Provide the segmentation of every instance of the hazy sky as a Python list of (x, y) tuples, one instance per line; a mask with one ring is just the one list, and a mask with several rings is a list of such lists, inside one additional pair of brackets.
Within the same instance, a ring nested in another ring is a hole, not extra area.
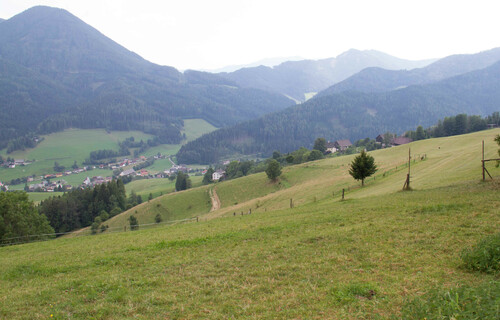
[(250, 63), (264, 58), (297, 56), (314, 59), (333, 57), (351, 48), (379, 50), (401, 58), (412, 59), (437, 58), (456, 53), (472, 53), (500, 46), (500, 18), (500, 1), (424, 0), (351, 0), (347, 1), (291, 0), (165, 0), (161, 1), (145, 0), (0, 0), (0, 17), (7, 19), (35, 5), (47, 5), (66, 9), (110, 38), (147, 59), (158, 64), (174, 66), (179, 69), (212, 69), (228, 65)]

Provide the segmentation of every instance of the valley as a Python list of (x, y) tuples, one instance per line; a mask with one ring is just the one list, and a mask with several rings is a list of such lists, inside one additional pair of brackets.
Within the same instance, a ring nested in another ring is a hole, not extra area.
[[(5, 158), (20, 159), (34, 161), (29, 164), (12, 168), (0, 167), (0, 181), (9, 185), (9, 190), (24, 190), (26, 182), (10, 185), (8, 182), (14, 179), (20, 179), (24, 177), (33, 177), (33, 181), (27, 182), (28, 185), (38, 183), (43, 180), (39, 176), (58, 173), (54, 168), (55, 162), (72, 172), (72, 165), (76, 162), (78, 166), (87, 168), (84, 172), (74, 173), (59, 177), (72, 186), (79, 186), (89, 176), (113, 176), (113, 170), (94, 168), (94, 166), (82, 164), (89, 156), (90, 152), (101, 149), (118, 150), (118, 142), (123, 141), (127, 138), (134, 137), (136, 141), (152, 139), (151, 135), (136, 131), (114, 131), (108, 132), (101, 129), (70, 129), (65, 131), (39, 137), (43, 140), (34, 148), (21, 151), (17, 151), (7, 154), (5, 149), (0, 151), (0, 155)], [(181, 132), (186, 136), (182, 143), (193, 140), (216, 129), (212, 125), (201, 119), (187, 119)], [(159, 181), (151, 181), (150, 185), (143, 190), (131, 187), (128, 193), (132, 190), (139, 191), (140, 196), (147, 197), (151, 191), (155, 196), (172, 191), (172, 185), (160, 179)], [(163, 155), (173, 157), (178, 151), (182, 144), (175, 145), (160, 145), (149, 148), (139, 154), (140, 156), (151, 157), (159, 153)], [(170, 168), (172, 164), (169, 158), (159, 159), (151, 166), (147, 168), (151, 174), (159, 173)], [(30, 193), (33, 200), (37, 202), (54, 194), (48, 192), (42, 193)], [(142, 186), (148, 183), (142, 182)]]
[[(371, 152), (379, 166), (377, 174), (362, 188), (347, 175), (346, 166), (353, 156), (338, 157), (287, 167), (279, 183), (271, 184), (260, 173), (215, 185), (223, 207), (212, 212), (207, 186), (162, 196), (109, 220), (110, 230), (118, 230), (127, 223), (126, 216), (135, 210), (141, 224), (153, 223), (154, 214), (161, 212), (166, 219), (179, 220), (198, 216), (200, 221), (122, 232), (70, 238), (0, 248), (0, 261), (4, 268), (0, 276), (0, 294), (4, 297), (0, 314), (8, 319), (24, 311), (40, 319), (48, 316), (82, 318), (122, 318), (134, 313), (149, 318), (184, 318), (259, 317), (371, 319), (411, 317), (410, 309), (413, 299), (426, 299), (422, 294), (435, 288), (448, 289), (464, 286), (474, 288), (481, 284), (495, 283), (495, 276), (464, 270), (459, 255), (486, 235), (496, 233), (499, 221), (499, 168), (488, 167), (495, 180), (480, 181), (480, 163), (481, 141), (485, 140), (487, 156), (495, 156), (498, 146), (491, 140), (500, 130), (496, 129), (460, 136), (426, 140), (403, 146)], [(426, 154), (426, 160), (416, 161), (412, 171), (412, 192), (400, 192), (407, 170), (404, 166), (409, 146), (415, 155)], [(338, 192), (343, 188), (348, 189), (346, 200), (341, 201)], [(232, 216), (237, 207), (239, 211), (253, 210), (251, 214)], [(294, 209), (288, 206), (290, 197), (294, 197)]]
[[(338, 3), (321, 13), (324, 4), (301, 4), (300, 19), (289, 14), (298, 3), (197, 3), (187, 8), (183, 2), (134, 3), (133, 16), (124, 16), (130, 2), (102, 3), (96, 11), (91, 3), (64, 2), (64, 9), (36, 5), (0, 21), (0, 319), (432, 319), (455, 320), (500, 319), (500, 48), (478, 49), (467, 35), (487, 39), (487, 33), (471, 23), (448, 24), (449, 6), (439, 12), (439, 4), (411, 6), (366, 3), (350, 13), (342, 10), (346, 3)], [(234, 65), (211, 72), (175, 68), (168, 60), (174, 52), (187, 61), (203, 53), (203, 60), (217, 59)], [(440, 30), (427, 31), (429, 16), (416, 13), (421, 7), (438, 14)], [(141, 46), (127, 48), (103, 33), (129, 30), (119, 39), (129, 46), (139, 35)], [(368, 48), (373, 44), (400, 54), (411, 49), (414, 61)], [(270, 56), (298, 56), (302, 49), (317, 58), (265, 59)], [(405, 25), (415, 15), (419, 20), (415, 33), (406, 33)], [(72, 6), (83, 17), (103, 30), (98, 30), (68, 10)], [(136, 52), (165, 60), (160, 64), (148, 61)], [(457, 33), (461, 46), (452, 47), (452, 30)], [(328, 29), (329, 22), (343, 21), (343, 15), (349, 20)], [(297, 52), (282, 53), (289, 42)], [(265, 28), (264, 20), (272, 18), (272, 27)], [(372, 39), (367, 43), (357, 40), (367, 35)], [(433, 46), (425, 55), (416, 51)], [(469, 22), (474, 5), (466, 10)], [(142, 23), (153, 27), (142, 33)], [(393, 39), (380, 42), (379, 36)]]

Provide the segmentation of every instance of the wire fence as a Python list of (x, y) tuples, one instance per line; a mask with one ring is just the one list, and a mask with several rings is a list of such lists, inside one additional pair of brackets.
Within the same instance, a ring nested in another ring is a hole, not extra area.
[(89, 236), (95, 236), (98, 234), (102, 234), (117, 233), (137, 230), (138, 229), (145, 229), (162, 226), (169, 225), (191, 222), (199, 220), (200, 219), (197, 217), (179, 220), (172, 220), (163, 222), (155, 223), (133, 225), (121, 227), (117, 227), (107, 228), (103, 232), (97, 231), (97, 234), (92, 234), (89, 228), (77, 231), (66, 232), (52, 233), (29, 235), (20, 236), (16, 237), (12, 237), (0, 239), (0, 247), (2, 247), (20, 244), (36, 242), (45, 241), (66, 235), (70, 235), (74, 237)]
[[(90, 236), (94, 236), (98, 234), (104, 234), (124, 232), (133, 231), (137, 229), (146, 229), (166, 225), (172, 225), (195, 221), (199, 222), (199, 217), (198, 217), (179, 220), (172, 220), (163, 222), (155, 223), (133, 225), (129, 225), (121, 227), (117, 227), (107, 228), (102, 231), (98, 230), (95, 234), (90, 233), (90, 228), (81, 229), (77, 231), (44, 234), (30, 235), (0, 239), (0, 247), (8, 246), (27, 243), (45, 241), (66, 235), (70, 235), (73, 237)], [(365, 180), (366, 182), (387, 177), (397, 172), (405, 170), (408, 166), (408, 162), (402, 162), (393, 168), (389, 168)], [(333, 196), (341, 196), (344, 190), (349, 191), (355, 190), (360, 188), (359, 184), (353, 185), (350, 184), (345, 187), (332, 193)], [(411, 157), (412, 164), (413, 163), (419, 162), (427, 160), (427, 154), (418, 154)], [(252, 214), (251, 208), (250, 211), (246, 212), (241, 211), (241, 214), (234, 212), (233, 216)], [(290, 199), (290, 208), (294, 207), (293, 199)]]

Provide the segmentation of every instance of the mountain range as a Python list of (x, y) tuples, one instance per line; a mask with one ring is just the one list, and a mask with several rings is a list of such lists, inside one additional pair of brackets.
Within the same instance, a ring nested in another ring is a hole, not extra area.
[(279, 94), (252, 88), (242, 88), (233, 82), (214, 74), (193, 71), (181, 73), (172, 67), (160, 66), (147, 61), (116, 43), (65, 10), (41, 6), (32, 8), (1, 23), (0, 28), (0, 94), (2, 119), (0, 123), (0, 147), (5, 146), (8, 140), (28, 133), (46, 133), (70, 127), (100, 127), (123, 130), (138, 129), (163, 137), (163, 142), (179, 143), (183, 118), (203, 118), (219, 128), (257, 117), (271, 111), (277, 111), (293, 104), (291, 100)]
[[(334, 58), (319, 60), (287, 61), (271, 68), (263, 66), (216, 74), (191, 70), (182, 73), (172, 67), (156, 65), (116, 43), (65, 10), (39, 5), (0, 23), (0, 148), (6, 147), (9, 141), (61, 130), (71, 127), (122, 130), (140, 130), (155, 135), (158, 143), (180, 143), (183, 119), (201, 118), (221, 129), (182, 146), (178, 156), (179, 161), (186, 163), (210, 163), (235, 154), (269, 154), (275, 149), (286, 153), (301, 146), (310, 146), (315, 138), (322, 136), (330, 140), (347, 138), (353, 140), (373, 136), (387, 131), (402, 132), (420, 125), (429, 126), (445, 116), (464, 113), (485, 115), (498, 110), (500, 48), (471, 55), (454, 55), (435, 61), (407, 61), (373, 50), (366, 51), (350, 50)], [(299, 105), (294, 102), (305, 100), (305, 94), (319, 92), (315, 97)]]
[[(400, 89), (368, 93), (356, 91), (346, 91), (337, 93), (323, 94), (302, 104), (246, 122), (210, 133), (183, 146), (177, 156), (178, 160), (187, 163), (212, 163), (222, 158), (238, 154), (243, 155), (258, 154), (268, 156), (274, 150), (289, 152), (303, 146), (310, 147), (317, 137), (324, 137), (328, 140), (347, 139), (355, 140), (367, 137), (373, 138), (379, 134), (389, 132), (401, 133), (410, 129), (415, 129), (418, 125), (431, 126), (444, 117), (461, 113), (485, 115), (500, 110), (500, 61), (488, 67), (430, 83), (419, 85), (411, 85)], [(446, 60), (448, 64), (454, 59), (462, 60), (461, 55)], [(485, 56), (481, 52), (478, 57)]]
[(298, 57), (277, 57), (273, 58), (262, 59), (251, 63), (245, 64), (234, 65), (230, 65), (215, 69), (202, 69), (198, 71), (203, 71), (213, 73), (229, 73), (245, 68), (249, 68), (261, 66), (273, 67), (282, 63), (289, 61), (297, 61), (304, 60), (304, 58)]
[(236, 83), (242, 87), (250, 87), (280, 93), (293, 99), (298, 102), (302, 102), (306, 100), (306, 94), (312, 93), (316, 93), (355, 74), (368, 67), (378, 67), (391, 70), (411, 69), (425, 66), (436, 60), (411, 61), (398, 58), (392, 56), (375, 50), (369, 50), (363, 51), (352, 49), (334, 58), (315, 60), (287, 61), (273, 67), (260, 66), (251, 68), (245, 68), (229, 73), (220, 73), (221, 76)]
[(461, 74), (487, 67), (500, 60), (500, 48), (497, 48), (475, 54), (470, 54), (454, 55), (443, 58), (423, 68), (417, 68), (410, 70), (390, 70), (374, 67), (367, 68), (343, 81), (340, 82), (320, 92), (316, 97), (319, 97), (347, 91), (372, 92), (380, 92), (393, 90), (403, 88), (412, 85), (424, 84), (434, 82)]

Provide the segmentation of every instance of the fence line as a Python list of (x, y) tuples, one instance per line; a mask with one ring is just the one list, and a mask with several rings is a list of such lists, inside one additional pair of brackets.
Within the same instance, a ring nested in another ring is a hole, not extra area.
[[(75, 233), (75, 231), (70, 232), (63, 232), (46, 234), (24, 235), (26, 236), (13, 237), (2, 239), (0, 241), (0, 247), (10, 246), (13, 245), (27, 243), (46, 241), (61, 235), (68, 235), (72, 234), (76, 237), (85, 236), (92, 236), (96, 234), (88, 233)], [(197, 222), (199, 217), (193, 217), (195, 218), (190, 218), (178, 220), (174, 220), (157, 223), (153, 223), (145, 224), (134, 225), (134, 227), (144, 227), (166, 225), (171, 225), (179, 223), (187, 222), (196, 220)], [(110, 230), (109, 233), (127, 232), (125, 231), (118, 231), (125, 229), (122, 227), (115, 227), (111, 228), (107, 228), (106, 231)], [(28, 240), (31, 238), (36, 238), (38, 237), (41, 239), (35, 240)], [(11, 241), (13, 240), (22, 240), (20, 241)], [(117, 231), (110, 231), (115, 230)]]

